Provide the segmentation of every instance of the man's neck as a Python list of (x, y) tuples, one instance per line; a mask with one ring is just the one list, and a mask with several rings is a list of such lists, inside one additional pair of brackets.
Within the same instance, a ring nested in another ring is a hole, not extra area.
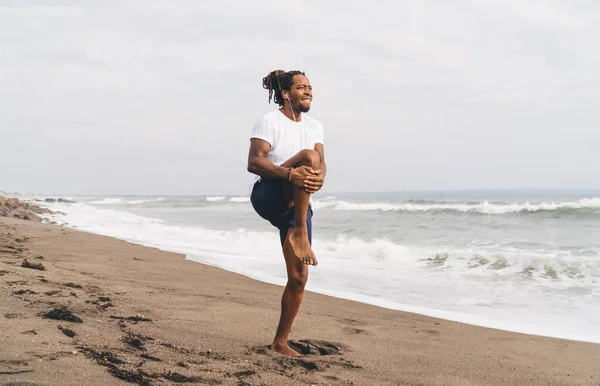
[(300, 122), (302, 117), (301, 112), (295, 109), (294, 108), (292, 112), (292, 108), (287, 105), (285, 105), (279, 109), (285, 116), (291, 120), (296, 122)]

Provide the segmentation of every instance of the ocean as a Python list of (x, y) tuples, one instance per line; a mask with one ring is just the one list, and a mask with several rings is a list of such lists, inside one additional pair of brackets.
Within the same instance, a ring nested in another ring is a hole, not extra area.
[[(313, 197), (313, 247), (320, 265), (310, 268), (307, 290), (399, 310), (413, 312), (483, 326), (519, 332), (600, 343), (600, 192), (536, 191), (458, 191), (454, 192), (417, 192), (317, 195)], [(75, 204), (52, 203), (44, 204), (65, 214), (52, 216), (53, 220), (81, 230), (123, 239), (131, 242), (185, 254), (189, 260), (223, 268), (262, 281), (285, 285), (286, 272), (276, 229), (255, 213), (247, 196), (110, 196), (94, 197), (74, 196)]]

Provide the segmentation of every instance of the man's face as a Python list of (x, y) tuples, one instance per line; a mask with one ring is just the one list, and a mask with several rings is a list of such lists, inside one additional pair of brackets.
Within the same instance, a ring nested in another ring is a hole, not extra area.
[(290, 92), (291, 105), (296, 109), (301, 112), (307, 112), (310, 110), (312, 99), (312, 87), (307, 77), (303, 75), (295, 75), (293, 78), (293, 83), (291, 87)]

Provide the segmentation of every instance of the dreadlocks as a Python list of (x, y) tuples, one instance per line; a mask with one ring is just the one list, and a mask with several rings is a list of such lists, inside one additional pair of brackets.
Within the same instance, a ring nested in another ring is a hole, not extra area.
[(263, 88), (269, 90), (269, 104), (272, 98), (279, 106), (283, 106), (284, 102), (282, 94), (282, 90), (289, 91), (293, 84), (293, 77), (296, 75), (305, 75), (305, 73), (297, 70), (286, 72), (282, 70), (277, 70), (270, 72), (267, 76), (263, 78), (262, 83)]

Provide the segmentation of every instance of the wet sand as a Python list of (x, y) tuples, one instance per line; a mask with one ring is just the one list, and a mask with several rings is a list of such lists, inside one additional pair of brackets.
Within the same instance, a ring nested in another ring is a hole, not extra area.
[(307, 292), (290, 338), (309, 355), (295, 360), (272, 353), (265, 348), (271, 342), (279, 315), (279, 305), (282, 287), (259, 282), (230, 272), (185, 260), (184, 256), (56, 226), (0, 217), (0, 385), (165, 385), (172, 384), (253, 385), (600, 385), (600, 345), (505, 332), (396, 311)]

